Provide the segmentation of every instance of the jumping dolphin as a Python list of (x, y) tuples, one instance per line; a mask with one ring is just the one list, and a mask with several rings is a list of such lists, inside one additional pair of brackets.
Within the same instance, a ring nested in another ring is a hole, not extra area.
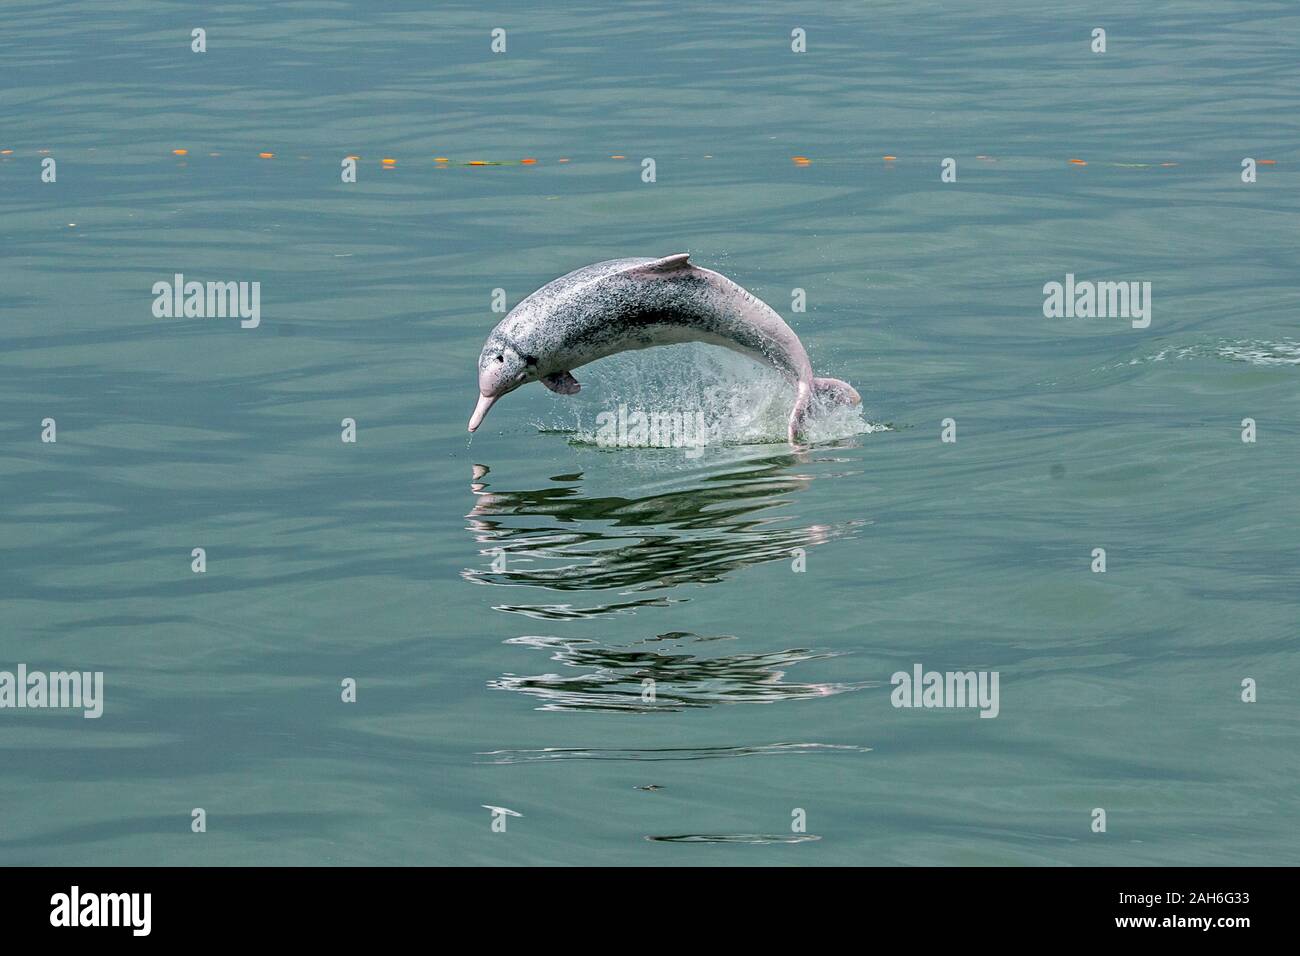
[(550, 282), (521, 301), (489, 334), (478, 361), (480, 398), (467, 427), (471, 433), (479, 427), (491, 406), (502, 396), (535, 379), (559, 394), (575, 394), (581, 389), (571, 370), (622, 351), (695, 341), (726, 347), (772, 367), (797, 387), (797, 394), (788, 429), (788, 440), (794, 445), (802, 435), (815, 395), (836, 404), (858, 405), (861, 397), (848, 383), (832, 378), (815, 378), (807, 355), (797, 336), (775, 311), (724, 275), (688, 264), (688, 253), (659, 258), (622, 258), (591, 264)]

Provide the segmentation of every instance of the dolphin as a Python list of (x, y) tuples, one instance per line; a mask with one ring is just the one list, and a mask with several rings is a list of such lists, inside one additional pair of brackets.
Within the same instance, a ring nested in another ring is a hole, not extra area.
[(581, 388), (571, 371), (589, 363), (620, 352), (694, 341), (725, 347), (773, 368), (797, 388), (788, 428), (789, 443), (798, 444), (816, 397), (834, 404), (858, 405), (861, 397), (848, 383), (832, 378), (815, 378), (808, 356), (796, 334), (773, 309), (724, 275), (689, 264), (689, 253), (657, 258), (622, 258), (593, 263), (550, 282), (523, 299), (488, 335), (478, 362), (479, 400), (467, 427), (474, 433), (498, 398), (533, 380), (560, 394), (575, 394)]

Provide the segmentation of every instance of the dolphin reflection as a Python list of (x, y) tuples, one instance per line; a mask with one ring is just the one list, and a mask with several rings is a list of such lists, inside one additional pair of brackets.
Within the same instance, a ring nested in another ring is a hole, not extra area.
[[(578, 672), (569, 674), (546, 673), (533, 676), (505, 675), (488, 683), (490, 688), (524, 693), (541, 701), (537, 710), (651, 713), (743, 703), (769, 703), (831, 696), (875, 685), (880, 682), (826, 683), (797, 683), (785, 681), (785, 669), (795, 664), (839, 655), (796, 648), (774, 652), (707, 656), (687, 652), (679, 643), (731, 639), (698, 637), (687, 632), (670, 632), (639, 643), (669, 642), (663, 649), (606, 645), (591, 640), (528, 636), (511, 639), (505, 643), (550, 651), (550, 659)], [(653, 699), (646, 699), (646, 681), (653, 681)]]
[(637, 592), (666, 591), (687, 584), (713, 584), (745, 566), (792, 558), (796, 551), (855, 534), (868, 522), (859, 520), (791, 527), (787, 504), (813, 482), (813, 476), (792, 471), (809, 460), (805, 452), (789, 452), (727, 464), (680, 489), (659, 491), (639, 497), (585, 495), (580, 473), (553, 477), (551, 485), (534, 490), (512, 491), (488, 490), (486, 465), (474, 465), (474, 506), (466, 518), (487, 566), (462, 570), (464, 579), (484, 585), (533, 587), (562, 592), (616, 590), (628, 599), (578, 609), (569, 604), (505, 604), (497, 609), (544, 619), (566, 619), (634, 612), (637, 608), (686, 600), (663, 595), (639, 596)]

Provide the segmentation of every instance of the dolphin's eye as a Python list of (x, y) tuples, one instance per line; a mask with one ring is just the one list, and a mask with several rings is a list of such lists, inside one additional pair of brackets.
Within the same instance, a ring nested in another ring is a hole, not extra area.
[(531, 367), (537, 365), (538, 361), (536, 357), (532, 356), (525, 356), (525, 361), (526, 365)]

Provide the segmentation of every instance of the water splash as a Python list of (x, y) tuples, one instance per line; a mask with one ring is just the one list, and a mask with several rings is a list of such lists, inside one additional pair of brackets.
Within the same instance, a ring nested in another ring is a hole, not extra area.
[[(588, 368), (582, 401), (575, 404), (570, 417), (535, 423), (539, 431), (566, 434), (573, 444), (617, 448), (685, 448), (724, 445), (785, 443), (796, 391), (776, 371), (720, 347), (690, 343), (613, 356)], [(819, 401), (805, 436), (807, 444), (820, 444), (889, 429), (866, 419), (861, 406), (840, 406)], [(638, 429), (635, 414), (645, 415), (647, 426)], [(624, 426), (619, 427), (621, 409)]]
[(1300, 365), (1300, 342), (1288, 340), (1283, 342), (1243, 341), (1220, 346), (1217, 351), (1218, 357), (1236, 361), (1243, 361), (1256, 366), (1269, 366)]
[(1103, 371), (1113, 369), (1167, 361), (1213, 359), (1245, 363), (1259, 367), (1300, 366), (1300, 341), (1284, 340), (1273, 342), (1262, 340), (1235, 340), (1225, 339), (1217, 342), (1163, 347), (1152, 353), (1137, 356), (1125, 362), (1121, 362), (1103, 367)]

